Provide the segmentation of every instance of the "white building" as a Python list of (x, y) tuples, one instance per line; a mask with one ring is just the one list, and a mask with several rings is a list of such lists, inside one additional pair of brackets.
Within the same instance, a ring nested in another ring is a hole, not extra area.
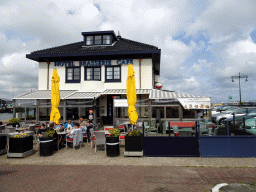
[[(82, 116), (88, 120), (89, 114), (89, 110), (93, 110), (94, 123), (101, 122), (110, 125), (127, 120), (127, 106), (118, 104), (122, 107), (114, 108), (113, 99), (126, 99), (126, 82), (128, 74), (128, 64), (133, 64), (135, 72), (135, 78), (138, 97), (136, 105), (139, 121), (145, 118), (156, 118), (156, 112), (158, 108), (163, 119), (172, 119), (181, 120), (185, 118), (195, 119), (195, 110), (187, 110), (190, 109), (196, 109), (211, 108), (208, 102), (209, 98), (177, 93), (173, 91), (164, 91), (154, 89), (155, 85), (159, 80), (160, 70), (160, 58), (161, 50), (154, 46), (141, 43), (123, 38), (112, 31), (97, 31), (95, 32), (82, 32), (83, 41), (33, 52), (25, 57), (39, 62), (39, 68), (38, 91), (19, 96), (15, 100), (14, 115), (24, 112), (29, 115), (34, 110), (34, 117), (37, 122), (40, 120), (49, 120), (50, 110), (51, 110), (50, 95), (52, 72), (55, 67), (60, 77), (60, 88), (61, 100), (59, 108), (63, 122), (70, 118), (77, 119)], [(197, 104), (189, 106), (191, 102), (196, 102)], [(190, 102), (186, 99), (192, 100), (188, 105), (183, 102)], [(201, 100), (200, 106), (197, 102)]]

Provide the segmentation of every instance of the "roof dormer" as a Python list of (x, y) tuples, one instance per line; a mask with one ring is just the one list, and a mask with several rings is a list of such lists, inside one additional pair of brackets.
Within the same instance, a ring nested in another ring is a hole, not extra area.
[(104, 31), (86, 32), (82, 32), (82, 34), (84, 37), (84, 46), (89, 46), (108, 45), (112, 45), (117, 39), (115, 32), (112, 30), (110, 31)]

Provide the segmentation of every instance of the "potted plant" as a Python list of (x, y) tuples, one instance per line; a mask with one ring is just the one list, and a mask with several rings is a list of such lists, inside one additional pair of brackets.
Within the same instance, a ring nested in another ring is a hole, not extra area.
[(29, 134), (23, 133), (25, 134), (20, 134), (14, 135), (14, 137), (9, 138), (9, 153), (24, 153), (28, 151), (33, 149), (33, 136), (27, 135)]
[(45, 132), (46, 137), (45, 135), (45, 137), (40, 137), (40, 156), (49, 156), (53, 155), (53, 148), (54, 138), (56, 131), (52, 129), (50, 129)]
[(109, 131), (111, 134), (111, 135), (106, 137), (106, 141), (107, 155), (109, 157), (115, 157), (120, 155), (119, 142), (119, 137), (121, 133), (119, 129), (115, 128), (114, 129), (110, 129)]
[(142, 151), (143, 149), (143, 140), (142, 133), (138, 130), (139, 131), (135, 130), (134, 130), (129, 133), (129, 134), (125, 136), (125, 151)]
[(119, 129), (115, 128), (113, 129), (109, 129), (109, 132), (112, 134), (106, 137), (106, 142), (109, 143), (115, 143), (119, 142), (119, 136), (121, 135), (121, 131)]
[(33, 115), (27, 115), (26, 118), (28, 120), (32, 120), (33, 119)]
[(11, 126), (16, 127), (16, 125), (19, 125), (20, 119), (18, 118), (12, 118), (8, 121), (10, 122), (6, 125), (13, 125)]

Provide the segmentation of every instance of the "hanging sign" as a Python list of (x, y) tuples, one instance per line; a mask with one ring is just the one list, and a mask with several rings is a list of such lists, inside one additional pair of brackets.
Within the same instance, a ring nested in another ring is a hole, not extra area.
[(211, 99), (209, 98), (177, 98), (178, 100), (185, 109), (211, 109)]
[(128, 107), (128, 104), (127, 99), (116, 99), (112, 100), (114, 101), (114, 107)]

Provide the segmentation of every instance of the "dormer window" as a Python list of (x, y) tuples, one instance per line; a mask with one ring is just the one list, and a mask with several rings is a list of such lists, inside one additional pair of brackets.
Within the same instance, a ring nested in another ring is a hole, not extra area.
[(114, 32), (115, 31), (100, 31), (98, 32), (83, 32), (82, 34), (84, 37), (84, 44), (85, 46), (102, 45), (111, 45), (115, 40), (116, 42), (117, 38)]
[(101, 35), (97, 35), (96, 37), (95, 35), (95, 39), (94, 43), (95, 45), (99, 45), (102, 44), (102, 36)]
[(103, 44), (110, 44), (110, 35), (103, 35)]
[(86, 45), (93, 45), (93, 36), (87, 36), (86, 39)]

